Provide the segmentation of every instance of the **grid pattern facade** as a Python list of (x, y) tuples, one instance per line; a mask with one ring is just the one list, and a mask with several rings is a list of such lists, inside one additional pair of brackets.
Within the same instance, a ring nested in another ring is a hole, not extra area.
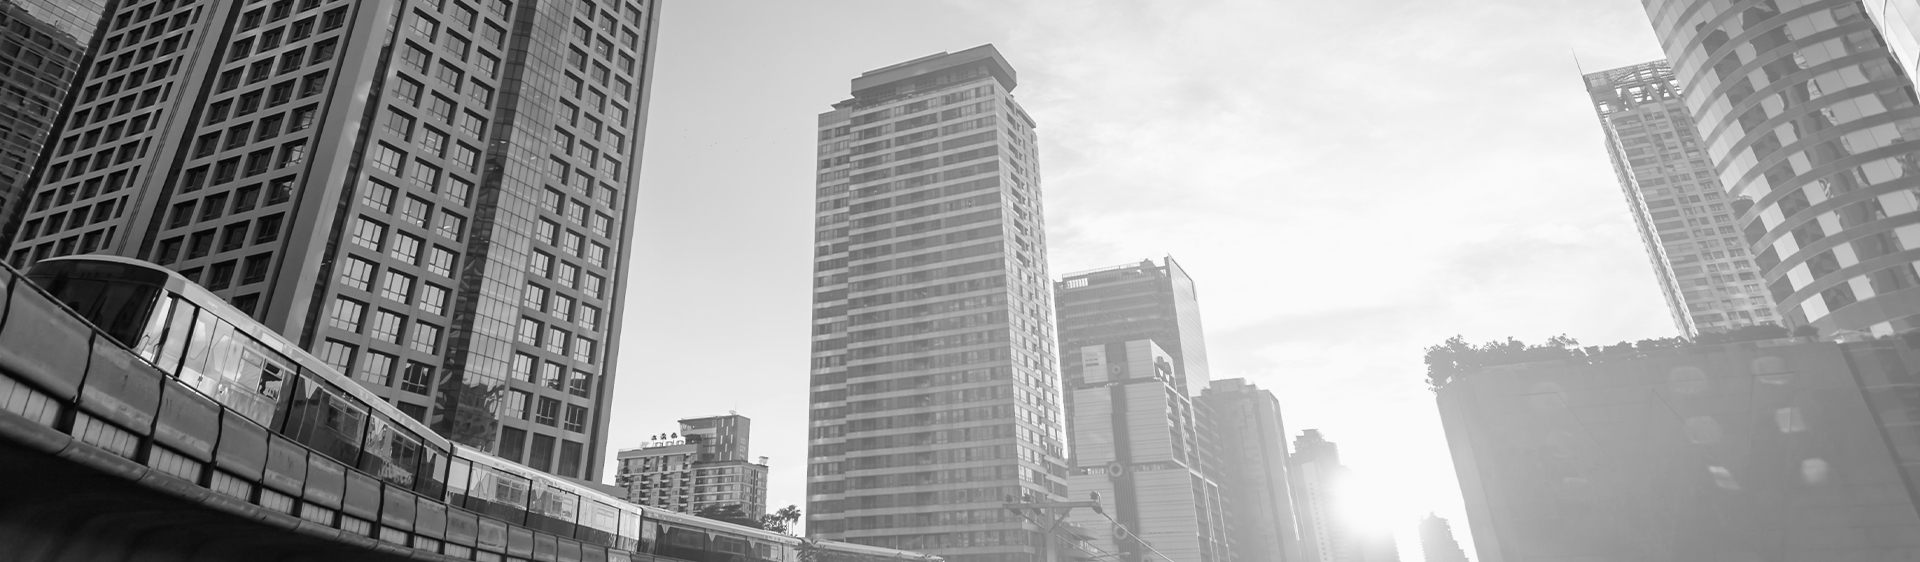
[(1882, 335), (1909, 330), (1920, 321), (1920, 198), (1912, 188), (1920, 184), (1920, 112), (1911, 85), (1859, 0), (1650, 0), (1645, 7), (1682, 87), (1685, 105), (1694, 117), (1719, 182), (1736, 201), (1737, 220), (1767, 289), (1791, 325), (1813, 325), (1825, 333), (1861, 332)]
[(98, 0), (0, 0), (0, 250), (10, 246), (16, 216), (34, 168), (79, 70), (105, 6)]
[(1744, 326), (1779, 322), (1771, 295), (1765, 291), (1744, 240), (1735, 225), (1737, 216), (1715, 176), (1667, 61), (1658, 61), (1585, 75), (1586, 83), (1606, 135), (1608, 149), (1629, 208), (1634, 218), (1677, 329), (1689, 338), (1703, 331), (1725, 331)]
[(626, 450), (619, 453), (616, 484), (626, 490), (625, 499), (632, 503), (689, 513), (697, 513), (705, 509), (737, 504), (748, 517), (759, 517), (767, 512), (767, 465), (742, 461), (700, 461), (697, 446), (690, 443), (684, 445)]
[(1210, 375), (1194, 281), (1170, 256), (1155, 265), (1151, 260), (1066, 275), (1055, 285), (1063, 364), (1073, 365), (1082, 346), (1150, 338), (1171, 355), (1177, 373), (1176, 386), (1189, 397), (1199, 396), (1209, 384)]
[(173, 268), (260, 319), (452, 439), (563, 476), (594, 480), (598, 474), (614, 358), (607, 334), (617, 330), (631, 196), (646, 105), (655, 9), (644, 0), (424, 0), (406, 1), (278, 0), (208, 3), (149, 0), (124, 3), (108, 16), (92, 64), (8, 259), (20, 266), (51, 256), (100, 252), (138, 257)]
[(1036, 528), (999, 506), (1006, 497), (1058, 497), (1064, 493), (1060, 387), (1055, 362), (1053, 312), (1048, 282), (1034, 123), (1009, 95), (1015, 83), (1012, 70), (990, 45), (957, 53), (937, 55), (866, 73), (853, 81), (853, 97), (819, 118), (819, 167), (808, 483), (808, 535), (824, 538), (932, 553), (956, 562), (1031, 561), (1043, 547)]

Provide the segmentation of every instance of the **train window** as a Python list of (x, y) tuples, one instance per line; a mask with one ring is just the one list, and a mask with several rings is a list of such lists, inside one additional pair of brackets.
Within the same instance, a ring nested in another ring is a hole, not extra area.
[(549, 486), (545, 491), (541, 507), (539, 511), (551, 519), (570, 524), (576, 523), (580, 500), (579, 496), (561, 489)]
[(224, 324), (211, 313), (197, 314), (193, 321), (189, 337), (186, 342), (184, 356), (176, 375), (181, 381), (189, 386), (205, 391), (203, 380), (207, 378), (206, 366), (213, 336), (218, 326)]
[(640, 512), (624, 510), (619, 510), (618, 537), (615, 547), (630, 551), (640, 551), (639, 539), (641, 534), (642, 520)]
[(282, 434), (346, 464), (354, 464), (360, 450), (367, 417), (365, 408), (352, 399), (327, 387), (326, 383), (308, 375), (303, 375), (297, 388), (289, 393), (293, 396), (285, 405), (285, 419)]
[[(93, 323), (123, 345), (132, 346), (138, 337), (140, 329), (146, 325), (147, 317), (161, 294), (159, 288), (149, 285), (97, 279), (73, 277), (69, 272), (63, 271), (49, 279), (41, 278), (35, 280), (59, 301)], [(105, 271), (105, 275), (116, 275), (118, 271)], [(82, 270), (81, 274), (94, 273)]]
[(289, 373), (289, 360), (250, 337), (235, 330), (235, 342), (239, 349), (239, 362), (236, 369), (229, 374), (229, 396), (221, 401), (256, 422), (265, 425), (269, 423), (282, 386)]
[(165, 339), (160, 346), (157, 359), (153, 362), (163, 371), (177, 376), (179, 367), (198, 308), (182, 299), (175, 298), (176, 303), (165, 333)]
[(447, 486), (446, 481), (448, 470), (448, 456), (429, 444), (422, 447), (422, 457), (419, 472), (416, 476), (414, 490), (425, 496), (433, 498), (442, 498)]
[(176, 297), (169, 296), (160, 299), (137, 340), (131, 347), (138, 356), (151, 363), (157, 360), (167, 327), (173, 315), (175, 304), (180, 300)]
[(473, 466), (471, 461), (457, 457), (452, 459), (448, 469), (446, 485), (448, 490), (446, 496), (448, 503), (455, 506), (464, 506), (469, 493), (469, 480), (473, 472)]
[(419, 466), (421, 447), (419, 439), (403, 429), (395, 426), (387, 420), (375, 415), (368, 420), (368, 436), (358, 465), (361, 470), (368, 472), (389, 483), (411, 487)]

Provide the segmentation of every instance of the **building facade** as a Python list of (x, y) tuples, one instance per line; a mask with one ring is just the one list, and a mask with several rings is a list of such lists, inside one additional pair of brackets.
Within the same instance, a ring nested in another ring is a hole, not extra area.
[(1920, 25), (1920, 0), (1862, 0), (1867, 13), (1879, 29), (1903, 72), (1910, 78), (1916, 76), (1915, 72), (1920, 70)]
[(0, 251), (10, 246), (22, 198), (26, 198), (32, 172), (40, 159), (43, 148), (82, 69), (86, 55), (106, 7), (104, 0), (0, 0)]
[(1009, 94), (1017, 83), (1011, 65), (991, 45), (913, 60), (865, 73), (852, 81), (852, 96), (819, 116), (819, 147), (807, 524), (808, 535), (874, 545), (891, 545), (939, 555), (953, 562), (1029, 562), (1044, 550), (1039, 527), (1000, 507), (1006, 497), (1059, 497), (1066, 491), (1062, 419), (1034, 122)]
[(1390, 531), (1372, 528), (1347, 516), (1342, 506), (1348, 499), (1344, 497), (1352, 483), (1350, 470), (1341, 463), (1337, 444), (1327, 440), (1318, 429), (1307, 429), (1294, 441), (1294, 451), (1289, 460), (1296, 500), (1294, 505), (1302, 536), (1303, 560), (1318, 562), (1398, 562), (1397, 543)]
[(1088, 530), (1088, 543), (1098, 551), (1116, 553), (1119, 561), (1166, 560), (1170, 562), (1226, 562), (1234, 559), (1228, 548), (1227, 516), (1220, 485), (1202, 471), (1201, 450), (1192, 402), (1183, 391), (1171, 356), (1150, 339), (1084, 346), (1075, 355), (1079, 361), (1063, 368), (1073, 409), (1074, 448), (1068, 486), (1078, 498), (1097, 492), (1112, 509), (1106, 515), (1082, 509), (1071, 513), (1068, 520)]
[(1911, 392), (1920, 354), (1895, 338), (1839, 345), (1802, 339), (1691, 346), (1683, 349), (1613, 352), (1592, 356), (1504, 365), (1480, 360), (1484, 366), (1454, 375), (1436, 397), (1481, 562), (1584, 560), (1883, 560), (1920, 556), (1920, 524), (1913, 484), (1920, 458), (1920, 434), (1913, 429), (1920, 402)]
[(1211, 433), (1221, 454), (1214, 477), (1225, 490), (1230, 547), (1239, 562), (1269, 562), (1310, 560), (1302, 542), (1303, 535), (1295, 513), (1299, 500), (1290, 473), (1287, 437), (1277, 396), (1244, 379), (1214, 380), (1195, 402), (1204, 437)]
[(1629, 211), (1633, 217), (1676, 328), (1689, 338), (1704, 330), (1725, 331), (1749, 325), (1779, 323), (1780, 317), (1740, 234), (1732, 204), (1717, 180), (1669, 64), (1664, 60), (1584, 75), (1585, 81), (1606, 138), (1607, 148)]
[(1199, 396), (1207, 386), (1210, 376), (1195, 283), (1182, 267), (1169, 256), (1157, 265), (1150, 260), (1065, 275), (1055, 286), (1063, 364), (1073, 364), (1080, 348), (1085, 345), (1151, 339), (1171, 356), (1177, 375), (1176, 385), (1187, 397)]
[(768, 466), (764, 457), (754, 460), (747, 457), (751, 421), (744, 416), (730, 415), (680, 420), (680, 432), (657, 436), (638, 448), (619, 451), (616, 485), (624, 489), (626, 501), (695, 514), (709, 508), (738, 505), (747, 517), (759, 517), (767, 512), (767, 484)]
[(1777, 1), (1651, 0), (1644, 4), (1677, 78), (1688, 113), (1695, 117), (1705, 156), (1739, 216), (1737, 220), (1765, 287), (1789, 326), (1812, 325), (1825, 334), (1860, 333), (1882, 335), (1906, 331), (1920, 322), (1920, 212), (1920, 196), (1911, 188), (1920, 184), (1920, 111), (1910, 82), (1860, 0)]
[(658, 11), (652, 0), (452, 0), (434, 3), (322, 0), (216, 2), (121, 1), (107, 17), (78, 94), (58, 133), (8, 259), (20, 267), (50, 256), (109, 252), (166, 265), (215, 292), (454, 440), (558, 475), (597, 481), (617, 350), (609, 344), (619, 329), (635, 178), (644, 128)]

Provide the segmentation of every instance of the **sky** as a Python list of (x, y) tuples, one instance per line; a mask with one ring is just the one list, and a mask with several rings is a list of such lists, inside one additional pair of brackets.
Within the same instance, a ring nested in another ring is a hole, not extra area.
[(753, 419), (752, 454), (771, 457), (770, 505), (804, 504), (816, 116), (849, 95), (848, 82), (861, 72), (923, 56), (993, 43), (1019, 72), (1015, 96), (1036, 121), (1052, 275), (1172, 255), (1197, 282), (1214, 379), (1245, 378), (1278, 395), (1289, 433), (1315, 427), (1341, 446), (1343, 460), (1365, 480), (1363, 514), (1398, 533), (1405, 561), (1420, 561), (1415, 521), (1430, 511), (1448, 519), (1471, 554), (1465, 514), (1422, 362), (1423, 349), (1458, 333), (1472, 341), (1569, 335), (1588, 345), (1676, 335), (1610, 166), (1580, 75), (1662, 57), (1639, 3), (1632, 0), (1048, 0), (747, 2), (739, 0), (668, 0), (663, 3), (608, 453), (676, 429), (675, 419), (735, 412)]

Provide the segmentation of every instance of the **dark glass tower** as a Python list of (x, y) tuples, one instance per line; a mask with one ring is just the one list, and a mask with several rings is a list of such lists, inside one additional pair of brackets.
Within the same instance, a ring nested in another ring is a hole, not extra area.
[(565, 476), (598, 480), (615, 360), (635, 181), (645, 120), (657, 15), (653, 0), (442, 0), (431, 2), (319, 0), (128, 0), (106, 15), (88, 67), (7, 258), (19, 266), (51, 256), (97, 252), (136, 257), (168, 266), (215, 292), (456, 441)]

